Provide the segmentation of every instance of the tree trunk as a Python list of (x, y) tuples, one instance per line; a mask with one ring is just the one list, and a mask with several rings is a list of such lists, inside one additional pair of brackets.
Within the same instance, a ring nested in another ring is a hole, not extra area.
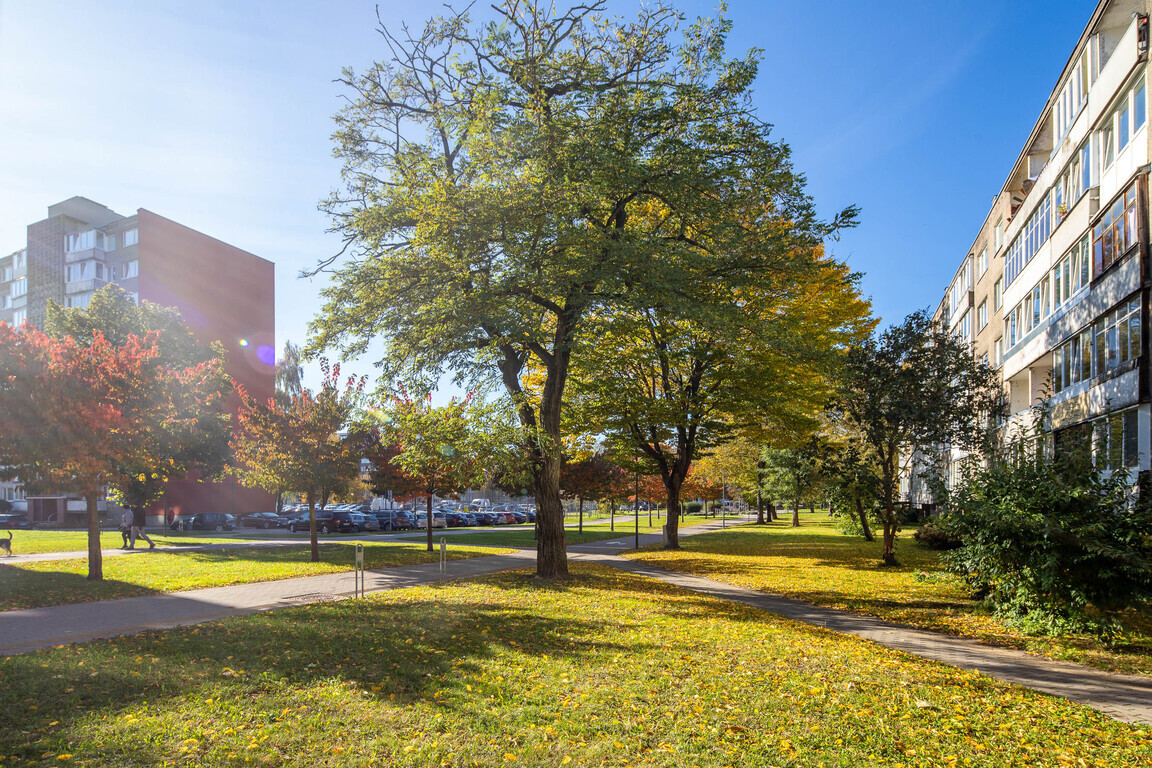
[(583, 533), (583, 502), (584, 500), (582, 496), (578, 496), (578, 501), (579, 519), (578, 526), (578, 532)]
[(682, 479), (674, 475), (665, 483), (667, 494), (667, 507), (668, 511), (666, 523), (667, 535), (667, 541), (664, 548), (668, 550), (677, 550), (681, 548), (679, 543), (678, 530), (680, 503), (680, 493), (682, 489)]
[(884, 564), (894, 566), (898, 564), (896, 560), (894, 552), (895, 548), (895, 541), (896, 527), (887, 517), (883, 522), (883, 550), (882, 557)]
[(559, 442), (557, 438), (555, 449), (541, 450), (539, 465), (534, 479), (537, 503), (537, 522), (539, 530), (539, 538), (537, 544), (537, 576), (546, 579), (566, 578), (568, 573), (563, 512), (559, 490), (560, 458), (558, 450)]
[(101, 536), (99, 515), (97, 504), (98, 496), (94, 491), (85, 495), (88, 527), (88, 573), (87, 580), (92, 581), (103, 581), (102, 562)]
[(791, 522), (792, 527), (800, 527), (799, 513), (800, 505), (800, 499), (798, 495), (794, 500), (792, 523)]
[(311, 552), (311, 562), (319, 562), (319, 555), (317, 529), (315, 510), (315, 490), (307, 492), (307, 500), (309, 508), (309, 521)]
[(610, 507), (610, 531), (614, 532), (614, 522), (616, 508), (614, 503)]
[(764, 505), (760, 489), (758, 487), (757, 492), (757, 518), (756, 525), (765, 525)]
[[(896, 469), (891, 458), (883, 464), (884, 496), (883, 544), (882, 561), (887, 565), (898, 565), (894, 554), (896, 529), (895, 505), (893, 497), (893, 489), (896, 478)], [(889, 458), (895, 453), (894, 447), (889, 453)]]
[(427, 534), (427, 551), (434, 552), (433, 537), (433, 494), (429, 490), (427, 497), (427, 518), (426, 522)]
[(776, 506), (773, 501), (769, 500), (768, 503), (768, 521), (778, 521), (779, 517)]
[(869, 542), (875, 541), (872, 533), (860, 498), (855, 496), (855, 504), (858, 517), (862, 527), (864, 539)]

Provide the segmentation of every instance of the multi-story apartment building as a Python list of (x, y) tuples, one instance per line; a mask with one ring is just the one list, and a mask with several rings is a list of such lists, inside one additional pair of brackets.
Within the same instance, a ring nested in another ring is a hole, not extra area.
[[(1018, 157), (936, 311), (936, 318), (971, 343), (974, 356), (987, 361), (1002, 374), (1011, 426), (1023, 424), (1032, 405), (1047, 399), (1055, 448), (1090, 443), (1097, 459), (1110, 469), (1148, 470), (1152, 451), (1147, 318), (1150, 286), (1148, 177), (1152, 138), (1148, 125), (1149, 0), (1102, 0), (1095, 8)], [(917, 502), (914, 485), (905, 487), (911, 501)]]
[[(222, 342), (227, 352), (226, 371), (258, 399), (270, 398), (274, 385), (274, 264), (144, 209), (126, 217), (84, 197), (74, 197), (49, 207), (46, 219), (28, 225), (26, 246), (0, 259), (0, 322), (42, 324), (50, 298), (65, 307), (85, 307), (96, 289), (114, 281), (136, 298), (177, 308), (200, 343)], [(267, 493), (232, 483), (170, 482), (166, 499), (154, 514), (207, 511), (240, 512), (272, 508)], [(74, 522), (83, 512), (83, 502), (61, 495), (27, 500), (32, 519)], [(0, 484), (0, 498), (21, 498), (19, 486)]]

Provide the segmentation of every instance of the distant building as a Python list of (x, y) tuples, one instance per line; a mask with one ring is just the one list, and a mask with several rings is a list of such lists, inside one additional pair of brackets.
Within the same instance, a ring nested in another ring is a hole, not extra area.
[[(126, 217), (84, 197), (74, 197), (49, 207), (47, 218), (28, 225), (26, 247), (0, 258), (0, 320), (17, 325), (26, 320), (40, 326), (45, 320), (49, 298), (66, 308), (86, 307), (95, 290), (113, 281), (137, 299), (177, 308), (200, 343), (221, 342), (227, 351), (226, 371), (260, 401), (272, 396), (274, 385), (274, 263), (143, 209)], [(189, 481), (172, 481), (164, 504), (152, 512), (158, 518), (168, 509), (177, 513), (207, 511), (237, 513), (273, 508), (271, 495), (230, 482), (212, 484)], [(83, 501), (56, 496), (28, 499), (29, 512), (35, 521), (54, 519), (75, 523), (83, 514)], [(12, 484), (0, 484), (0, 498), (20, 499), (20, 489)]]
[[(1071, 446), (1090, 446), (1100, 466), (1135, 474), (1149, 469), (1152, 452), (1152, 377), (1149, 366), (1149, 290), (1152, 283), (1149, 249), (1149, 160), (1152, 155), (1152, 134), (1148, 126), (1149, 3), (1145, 0), (1101, 0), (1063, 67), (1033, 128), (937, 308), (934, 316), (971, 345), (973, 355), (1001, 372), (1009, 415), (1008, 430), (1027, 426), (1031, 407), (1044, 400), (1051, 414), (1052, 443), (1056, 452)], [(905, 478), (904, 497), (915, 504), (928, 500), (913, 478)], [(955, 482), (962, 453), (948, 450), (949, 482)]]

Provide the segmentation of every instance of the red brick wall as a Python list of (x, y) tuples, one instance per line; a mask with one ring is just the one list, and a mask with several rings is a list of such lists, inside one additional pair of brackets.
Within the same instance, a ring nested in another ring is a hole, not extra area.
[[(274, 267), (273, 263), (141, 208), (138, 212), (139, 298), (179, 309), (186, 324), (202, 343), (222, 342), (227, 353), (226, 372), (260, 402), (269, 399), (274, 391), (275, 339), (274, 312)], [(213, 483), (173, 480), (166, 495), (166, 505), (182, 513), (217, 512), (240, 514), (255, 511), (273, 511), (275, 496), (264, 491), (235, 485), (232, 481)], [(150, 524), (164, 514), (164, 503), (151, 509)], [(227, 401), (234, 414), (240, 403), (235, 393)]]

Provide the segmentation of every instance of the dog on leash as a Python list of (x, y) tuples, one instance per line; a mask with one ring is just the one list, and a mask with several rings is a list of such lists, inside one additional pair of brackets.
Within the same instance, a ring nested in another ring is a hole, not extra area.
[(8, 556), (12, 556), (11, 544), (13, 536), (12, 532), (10, 530), (6, 539), (0, 539), (0, 549)]

